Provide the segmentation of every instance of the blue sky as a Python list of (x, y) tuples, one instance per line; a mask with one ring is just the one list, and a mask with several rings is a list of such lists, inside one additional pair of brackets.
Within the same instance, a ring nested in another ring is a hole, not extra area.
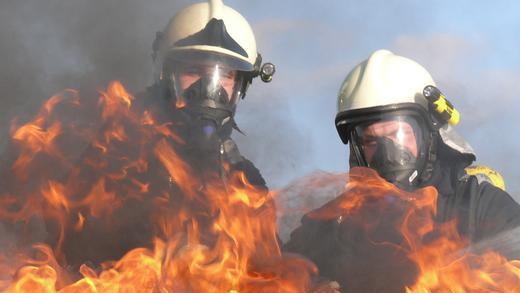
[[(288, 180), (316, 169), (339, 171), (347, 169), (347, 150), (339, 141), (334, 128), (335, 100), (342, 80), (354, 65), (366, 58), (372, 51), (383, 48), (416, 60), (429, 70), (440, 87), (462, 113), (462, 121), (458, 129), (477, 151), (480, 163), (492, 166), (504, 175), (509, 190), (520, 198), (519, 163), (520, 139), (517, 135), (520, 123), (517, 94), (520, 90), (520, 17), (520, 2), (509, 1), (368, 1), (226, 1), (228, 5), (234, 7), (249, 19), (257, 35), (259, 51), (277, 65), (278, 71), (273, 84), (265, 85), (258, 82), (251, 87), (249, 95), (241, 105), (238, 120), (248, 134), (248, 138), (237, 138), (243, 146), (241, 150), (255, 160), (273, 186), (279, 185)], [(278, 139), (281, 146), (273, 146), (272, 138), (267, 144), (261, 141), (268, 134), (254, 126), (259, 119), (271, 129), (276, 126), (291, 133), (281, 133)], [(278, 165), (260, 159), (269, 148), (282, 154), (273, 156)], [(252, 147), (251, 139), (262, 146)], [(276, 115), (273, 126), (268, 120)], [(266, 115), (265, 110), (274, 112)]]

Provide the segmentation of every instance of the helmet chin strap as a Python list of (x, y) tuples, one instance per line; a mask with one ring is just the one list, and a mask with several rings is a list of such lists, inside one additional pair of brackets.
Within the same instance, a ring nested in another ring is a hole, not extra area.
[(430, 134), (426, 156), (425, 160), (424, 167), (420, 174), (419, 183), (421, 187), (428, 185), (432, 178), (435, 166), (435, 162), (437, 161), (437, 157), (439, 137), (439, 133), (436, 131), (431, 131)]

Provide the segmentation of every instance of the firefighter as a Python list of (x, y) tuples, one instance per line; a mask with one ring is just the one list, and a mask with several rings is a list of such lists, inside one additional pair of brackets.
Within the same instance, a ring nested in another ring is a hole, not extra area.
[[(203, 183), (195, 188), (203, 194), (206, 183), (225, 186), (236, 172), (243, 172), (250, 184), (267, 193), (266, 183), (255, 165), (241, 155), (235, 143), (230, 137), (233, 130), (238, 130), (234, 117), (237, 105), (245, 96), (249, 86), (257, 76), (268, 83), (274, 73), (274, 65), (267, 63), (262, 66), (262, 58), (257, 51), (255, 37), (249, 23), (236, 11), (217, 0), (190, 5), (181, 10), (170, 20), (165, 29), (157, 34), (153, 46), (153, 56), (156, 72), (155, 83), (139, 96), (131, 107), (138, 113), (149, 111), (158, 125), (167, 125), (182, 142), (174, 144), (176, 153), (189, 167), (192, 175), (200, 177), (196, 180)], [(124, 206), (116, 210), (108, 226), (105, 219), (85, 218), (85, 228), (79, 232), (68, 231), (63, 247), (68, 263), (75, 268), (85, 262), (91, 262), (95, 267), (105, 260), (117, 260), (133, 248), (145, 246), (150, 247), (154, 236), (168, 238), (168, 234), (176, 231), (164, 231), (156, 222), (166, 221), (167, 217), (179, 215), (177, 210), (189, 205), (193, 216), (200, 215), (199, 224), (211, 222), (212, 215), (202, 200), (192, 203), (183, 195), (178, 186), (168, 171), (152, 154), (146, 175), (141, 181), (150, 183), (149, 197), (142, 200), (126, 200)], [(158, 207), (155, 197), (168, 193), (168, 202)], [(97, 239), (89, 248), (83, 245), (90, 239)], [(202, 239), (209, 234), (201, 232)]]
[[(426, 186), (434, 186), (438, 192), (436, 221), (442, 222), (457, 219), (459, 233), (475, 242), (520, 225), (520, 205), (504, 190), (504, 185), (499, 174), (488, 168), (472, 165), (476, 157), (468, 143), (454, 131), (454, 125), (458, 124), (459, 114), (436, 86), (430, 74), (420, 65), (414, 61), (385, 50), (378, 50), (349, 73), (340, 89), (337, 106), (336, 127), (342, 141), (350, 147), (349, 167), (363, 166), (373, 169), (383, 178), (404, 190), (413, 191)], [(315, 262), (324, 276), (339, 282), (346, 292), (404, 292), (404, 284), (413, 283), (414, 267), (405, 261), (399, 251), (382, 256), (371, 250), (379, 249), (368, 239), (364, 240), (353, 232), (356, 228), (340, 221), (320, 221), (304, 216), (301, 226), (294, 231), (284, 249), (305, 255)]]
[(217, 168), (224, 178), (223, 165), (229, 163), (232, 170), (243, 170), (253, 185), (265, 187), (265, 181), (252, 163), (241, 155), (235, 143), (230, 137), (233, 130), (241, 132), (234, 119), (237, 105), (245, 96), (249, 86), (258, 75), (265, 82), (270, 82), (275, 70), (274, 65), (270, 63), (262, 64), (262, 57), (257, 51), (254, 33), (245, 18), (230, 7), (223, 4), (221, 0), (211, 0), (206, 3), (200, 3), (188, 6), (173, 17), (163, 31), (157, 33), (153, 46), (153, 56), (155, 67), (155, 84), (146, 91), (146, 108), (154, 108), (155, 114), (163, 116), (165, 121), (173, 121), (182, 126), (177, 128), (186, 143), (186, 159), (192, 160), (192, 165), (202, 169)]

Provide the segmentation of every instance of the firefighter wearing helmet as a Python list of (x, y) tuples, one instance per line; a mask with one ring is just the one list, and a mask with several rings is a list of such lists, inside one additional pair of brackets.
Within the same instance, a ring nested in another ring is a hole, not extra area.
[[(378, 172), (381, 177), (403, 189), (411, 191), (427, 186), (434, 186), (439, 193), (438, 206), (438, 217), (444, 219), (467, 217), (468, 226), (462, 228), (462, 233), (477, 241), (511, 227), (519, 223), (520, 207), (505, 191), (505, 185), (499, 173), (484, 166), (472, 165), (476, 157), (470, 145), (455, 131), (454, 126), (459, 122), (460, 114), (436, 86), (433, 79), (426, 69), (411, 59), (396, 55), (385, 49), (373, 53), (368, 59), (357, 66), (350, 72), (341, 87), (338, 99), (338, 111), (335, 121), (339, 136), (344, 143), (350, 146), (350, 167), (360, 166), (372, 168)], [(467, 210), (468, 215), (457, 215), (455, 210)]]
[(262, 64), (262, 57), (257, 51), (254, 33), (245, 18), (229, 6), (225, 6), (221, 0), (212, 0), (191, 5), (183, 9), (174, 16), (163, 31), (158, 33), (153, 46), (156, 80), (155, 85), (149, 88), (147, 92), (149, 108), (155, 108), (155, 112), (164, 116), (164, 120), (183, 126), (177, 129), (186, 143), (186, 160), (193, 159), (192, 165), (205, 169), (215, 168), (224, 175), (224, 164), (229, 163), (233, 169), (242, 170), (254, 185), (265, 187), (265, 181), (252, 163), (240, 154), (236, 145), (230, 137), (233, 130), (240, 131), (234, 119), (237, 104), (244, 98), (249, 86), (257, 76), (265, 82), (271, 81), (275, 69), (272, 63)]
[[(407, 191), (413, 191), (426, 186), (434, 186), (438, 192), (436, 221), (442, 222), (457, 219), (459, 233), (475, 242), (520, 225), (520, 207), (506, 191), (502, 179), (498, 173), (486, 167), (471, 165), (476, 158), (468, 143), (454, 131), (454, 127), (460, 118), (459, 113), (436, 86), (433, 79), (426, 69), (414, 61), (385, 50), (380, 50), (371, 54), (369, 58), (358, 65), (349, 73), (341, 87), (337, 103), (338, 111), (335, 121), (336, 128), (343, 143), (348, 144), (350, 149), (349, 167), (367, 167), (373, 169), (384, 179)], [(339, 282), (344, 290), (355, 292), (404, 292), (404, 285), (414, 280), (405, 276), (414, 274), (414, 267), (406, 265), (402, 258), (395, 258), (399, 253), (389, 254), (377, 261), (368, 259), (378, 255), (377, 248), (369, 238), (365, 243), (348, 223), (340, 224), (303, 217), (301, 226), (291, 234), (291, 240), (285, 245), (287, 250), (305, 255), (315, 262), (324, 276)], [(309, 241), (305, 239), (319, 239), (319, 241)]]
[[(242, 171), (250, 183), (259, 189), (267, 191), (266, 183), (253, 163), (242, 156), (230, 136), (233, 129), (237, 129), (234, 116), (238, 102), (245, 97), (248, 87), (256, 76), (269, 82), (274, 72), (274, 66), (268, 63), (261, 66), (261, 58), (257, 51), (254, 34), (247, 21), (236, 11), (217, 0), (190, 5), (179, 11), (169, 22), (164, 30), (158, 33), (153, 46), (153, 56), (157, 74), (153, 85), (140, 95), (132, 105), (134, 111), (141, 113), (148, 111), (158, 125), (169, 127), (176, 136), (176, 143), (172, 143), (176, 153), (189, 167), (200, 183), (196, 190), (202, 194), (208, 182), (221, 185), (225, 189), (232, 175)], [(150, 182), (150, 196), (141, 200), (127, 200), (118, 210), (109, 226), (98, 219), (87, 219), (88, 224), (80, 231), (68, 231), (63, 250), (68, 259), (68, 264), (77, 267), (86, 262), (96, 265), (108, 260), (117, 260), (133, 248), (150, 246), (154, 237), (162, 230), (153, 225), (150, 219), (165, 216), (157, 206), (157, 196), (167, 193), (169, 208), (191, 204), (193, 209), (201, 209), (200, 217), (212, 217), (204, 202), (190, 203), (170, 174), (154, 156), (150, 154), (149, 165), (141, 181)], [(96, 239), (96, 245), (85, 249), (85, 243), (90, 243), (89, 239)], [(199, 229), (203, 230), (202, 223), (212, 223), (201, 220)]]

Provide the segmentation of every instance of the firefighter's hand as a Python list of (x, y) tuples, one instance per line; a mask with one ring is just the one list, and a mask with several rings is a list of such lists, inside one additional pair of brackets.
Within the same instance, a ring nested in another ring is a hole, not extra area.
[(339, 284), (336, 282), (332, 281), (328, 281), (320, 283), (312, 289), (312, 293), (341, 293)]

